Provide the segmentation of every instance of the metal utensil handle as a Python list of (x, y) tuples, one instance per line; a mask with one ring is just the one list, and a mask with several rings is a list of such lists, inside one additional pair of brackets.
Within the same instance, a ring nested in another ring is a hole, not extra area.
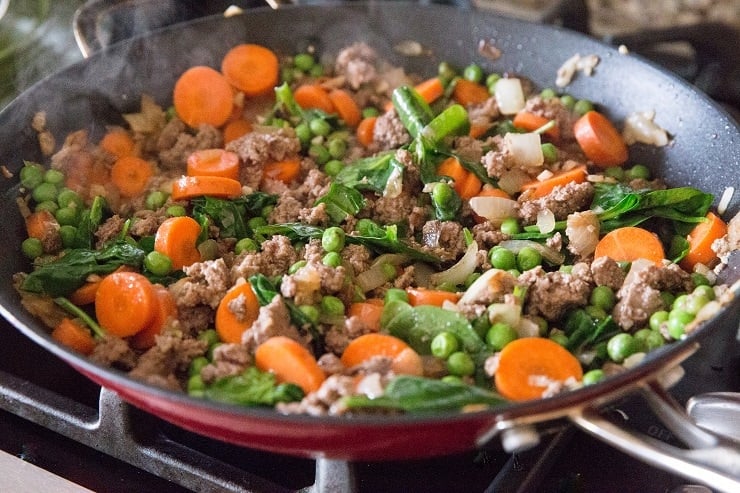
[(587, 407), (570, 416), (571, 420), (584, 431), (629, 455), (657, 467), (728, 493), (740, 491), (740, 450), (735, 443), (707, 431), (695, 425), (681, 407), (658, 381), (650, 381), (643, 389), (643, 396), (655, 413), (667, 427), (689, 447), (685, 449), (666, 443), (634, 430), (630, 430), (618, 425), (606, 418), (595, 408)]

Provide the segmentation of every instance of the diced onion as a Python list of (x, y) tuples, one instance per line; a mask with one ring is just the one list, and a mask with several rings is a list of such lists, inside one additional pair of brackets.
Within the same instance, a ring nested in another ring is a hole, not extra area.
[(541, 135), (534, 133), (525, 133), (521, 134), (513, 133), (507, 133), (504, 137), (504, 146), (510, 153), (515, 164), (521, 167), (537, 167), (544, 165), (544, 157), (541, 145)]
[(523, 248), (529, 246), (539, 251), (543, 258), (553, 265), (560, 265), (564, 262), (565, 258), (563, 254), (551, 248), (531, 240), (505, 240), (498, 245), (517, 253)]
[(536, 337), (540, 335), (540, 327), (535, 321), (525, 317), (521, 317), (518, 324), (514, 327), (517, 333), (519, 338), (530, 337)]
[(364, 293), (381, 286), (386, 283), (388, 279), (384, 270), (386, 264), (397, 266), (408, 260), (408, 256), (397, 254), (385, 254), (378, 257), (368, 269), (360, 273), (356, 277), (356, 281), (358, 286)]
[(401, 193), (403, 185), (403, 175), (401, 170), (397, 167), (393, 167), (390, 175), (387, 181), (385, 188), (383, 192), (383, 196), (389, 198), (394, 198), (398, 197)]
[(668, 142), (668, 136), (665, 130), (654, 123), (655, 111), (649, 111), (647, 112), (636, 112), (629, 115), (625, 120), (622, 135), (626, 143), (629, 145), (639, 142), (645, 144), (659, 146), (665, 146)]
[(537, 214), (536, 225), (539, 229), (540, 233), (548, 233), (552, 232), (555, 228), (556, 223), (554, 214), (548, 207), (543, 209), (539, 210)]
[(514, 168), (504, 172), (498, 180), (498, 186), (510, 195), (513, 195), (521, 190), (523, 185), (531, 181), (531, 177), (523, 170), (519, 168)]
[(513, 285), (515, 279), (509, 272), (499, 269), (493, 268), (486, 271), (469, 286), (458, 302), (459, 305), (473, 304), (478, 300), (487, 298), (492, 294), (503, 294), (508, 285)]
[(469, 201), (470, 206), (474, 213), (492, 222), (494, 225), (498, 226), (506, 219), (516, 216), (517, 201), (501, 197), (481, 196), (483, 197), (472, 197)]
[(508, 303), (492, 303), (488, 308), (488, 314), (489, 320), (492, 324), (500, 322), (508, 325), (513, 328), (519, 325), (521, 318), (521, 306), (516, 304)]
[(506, 115), (511, 115), (515, 114), (524, 108), (525, 104), (525, 99), (522, 88), (521, 81), (517, 78), (502, 78), (496, 82), (494, 94), (500, 113)]
[(596, 214), (591, 210), (571, 214), (567, 217), (565, 233), (568, 240), (569, 249), (574, 253), (583, 257), (587, 256), (593, 253), (599, 240), (600, 226), (599, 220)]
[(726, 211), (727, 207), (728, 207), (733, 196), (735, 191), (734, 187), (730, 186), (731, 187), (726, 187), (720, 199), (717, 207), (717, 211), (719, 215), (723, 215)]
[(430, 278), (432, 285), (438, 285), (444, 283), (450, 283), (453, 285), (463, 284), (467, 277), (474, 271), (477, 266), (477, 258), (478, 246), (476, 241), (472, 241), (468, 246), (466, 251), (459, 261), (445, 271), (433, 274)]

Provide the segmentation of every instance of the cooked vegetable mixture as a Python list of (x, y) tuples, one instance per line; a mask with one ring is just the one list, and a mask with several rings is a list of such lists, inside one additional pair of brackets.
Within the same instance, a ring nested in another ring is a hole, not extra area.
[[(716, 273), (739, 243), (738, 218), (728, 224), (710, 208), (714, 197), (692, 187), (669, 188), (642, 163), (631, 163), (625, 138), (595, 103), (550, 87), (538, 90), (523, 77), (487, 73), (478, 65), (439, 64), (437, 76), (422, 81), (383, 61), (371, 47), (357, 42), (337, 54), (277, 54), (267, 47), (244, 43), (227, 52), (219, 69), (193, 66), (178, 77), (168, 109), (144, 95), (139, 113), (123, 115), (127, 123), (93, 139), (84, 129), (70, 135), (45, 164), (26, 162), (20, 172), (20, 204), (29, 236), (20, 247), (32, 262), (32, 269), (15, 277), (25, 307), (49, 325), (52, 338), (104, 365), (120, 369), (135, 378), (202, 398), (248, 406), (274, 406), (279, 412), (317, 414), (417, 412), (472, 408), (545, 397), (594, 383), (636, 364), (648, 352), (683, 337), (714, 313), (732, 291), (715, 283)], [(34, 125), (49, 146), (48, 135), (39, 114)]]

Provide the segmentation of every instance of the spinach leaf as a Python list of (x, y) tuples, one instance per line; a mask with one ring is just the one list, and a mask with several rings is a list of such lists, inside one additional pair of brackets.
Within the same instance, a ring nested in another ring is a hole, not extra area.
[(302, 400), (304, 394), (301, 388), (294, 384), (287, 383), (277, 384), (274, 373), (261, 371), (255, 367), (250, 367), (240, 374), (222, 378), (207, 386), (203, 392), (204, 397), (213, 400), (247, 406), (273, 406), (279, 402), (290, 402)]
[(104, 211), (106, 204), (105, 199), (101, 196), (96, 196), (92, 202), (89, 210), (85, 212), (81, 218), (72, 244), (72, 248), (79, 248), (92, 249), (95, 244), (95, 239), (94, 234), (102, 222)]
[(591, 317), (585, 310), (580, 309), (572, 311), (568, 317), (564, 326), (565, 333), (568, 337), (567, 349), (572, 352), (577, 353), (587, 346), (591, 346), (600, 342), (605, 341), (620, 331), (619, 327), (610, 315), (604, 319), (599, 321)]
[(394, 157), (394, 152), (388, 152), (369, 157), (362, 158), (347, 165), (336, 175), (334, 181), (357, 190), (368, 190), (381, 194), (384, 192), (389, 179), (394, 171), (397, 173), (403, 171), (403, 167)]
[(326, 207), (326, 212), (335, 224), (339, 224), (350, 216), (354, 216), (365, 206), (365, 200), (361, 193), (354, 189), (333, 181), (327, 193), (316, 201), (315, 205), (323, 203)]
[(351, 408), (381, 408), (402, 410), (408, 412), (435, 412), (457, 410), (469, 405), (479, 405), (496, 406), (506, 403), (505, 399), (493, 392), (485, 390), (479, 387), (458, 383), (445, 382), (440, 380), (405, 375), (397, 377), (390, 382), (386, 388), (383, 395), (377, 398), (370, 398), (363, 396), (352, 396), (345, 399), (344, 403)]
[(591, 209), (598, 214), (599, 218), (602, 222), (619, 219), (619, 223), (629, 224), (633, 225), (652, 217), (659, 217), (676, 221), (694, 223), (703, 220), (713, 200), (712, 195), (690, 187), (683, 187), (659, 190), (636, 191), (626, 185), (620, 184), (596, 183), (595, 188), (595, 194)]
[(72, 249), (66, 252), (64, 256), (50, 263), (42, 265), (29, 274), (23, 282), (21, 288), (27, 291), (47, 294), (53, 297), (65, 296), (84, 284), (88, 276), (92, 274), (104, 275), (112, 272), (122, 265), (127, 265), (138, 268), (142, 265), (145, 254), (143, 250), (124, 241), (118, 241), (101, 250), (81, 249)]
[(206, 226), (212, 221), (220, 230), (222, 237), (239, 239), (249, 236), (250, 232), (247, 223), (249, 217), (260, 216), (264, 207), (277, 204), (277, 196), (261, 192), (257, 192), (234, 199), (228, 200), (205, 196), (193, 200), (193, 214), (202, 226)]
[(270, 237), (274, 235), (282, 235), (288, 237), (292, 242), (299, 241), (306, 241), (315, 238), (321, 238), (324, 229), (317, 226), (306, 225), (301, 223), (283, 223), (256, 227), (254, 231), (256, 237), (261, 239)]

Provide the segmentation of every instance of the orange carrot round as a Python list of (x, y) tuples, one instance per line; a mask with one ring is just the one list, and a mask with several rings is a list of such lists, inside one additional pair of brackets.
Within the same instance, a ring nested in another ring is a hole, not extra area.
[(266, 178), (279, 181), (288, 184), (297, 179), (300, 173), (300, 169), (301, 161), (299, 157), (292, 157), (277, 161), (268, 162), (263, 168), (263, 179)]
[(423, 288), (412, 288), (410, 287), (406, 289), (409, 299), (409, 304), (413, 306), (426, 305), (442, 306), (446, 300), (455, 303), (459, 300), (459, 295), (450, 291), (438, 290)]
[(156, 341), (156, 336), (160, 334), (168, 319), (176, 317), (177, 311), (177, 307), (173, 297), (167, 288), (160, 284), (154, 284), (153, 287), (156, 300), (156, 305), (153, 318), (146, 327), (134, 335), (131, 339), (131, 345), (137, 349), (147, 349), (153, 347)]
[(201, 196), (210, 196), (222, 198), (234, 198), (241, 195), (241, 184), (239, 181), (229, 178), (217, 176), (183, 176), (173, 183), (171, 196), (173, 200), (186, 200)]
[(235, 140), (252, 131), (252, 126), (250, 122), (242, 118), (238, 118), (226, 124), (223, 129), (223, 133), (224, 143), (226, 144)]
[(240, 343), (244, 331), (250, 327), (257, 318), (259, 311), (259, 302), (252, 288), (250, 283), (246, 282), (236, 286), (229, 290), (219, 304), (215, 317), (215, 328), (221, 340), (228, 343)]
[(136, 156), (125, 156), (116, 160), (111, 169), (111, 181), (117, 187), (122, 197), (134, 197), (141, 194), (145, 190), (148, 183), (154, 172), (153, 168), (149, 162)]
[(476, 139), (482, 136), (490, 129), (492, 125), (491, 124), (471, 123), (469, 132), (469, 136)]
[(52, 330), (51, 337), (58, 342), (82, 354), (87, 355), (91, 354), (95, 347), (95, 341), (92, 335), (88, 329), (84, 327), (76, 321), (68, 318), (63, 318), (61, 322)]
[(354, 316), (359, 318), (366, 326), (375, 331), (379, 331), (381, 327), (380, 322), (383, 310), (383, 303), (372, 302), (368, 300), (364, 302), (357, 302), (350, 304), (347, 315), (350, 317)]
[(276, 336), (268, 339), (257, 347), (255, 351), (255, 365), (263, 371), (269, 371), (275, 374), (276, 378), (279, 382), (288, 382), (300, 386), (306, 394), (313, 392), (319, 389), (326, 377), (315, 358), (308, 350), (298, 342), (285, 336)]
[(377, 120), (377, 116), (369, 116), (361, 120), (357, 127), (356, 132), (357, 139), (360, 144), (366, 147), (370, 146), (374, 140), (374, 133), (375, 125)]
[(464, 106), (482, 103), (491, 97), (491, 96), (487, 88), (481, 84), (462, 78), (457, 80), (453, 89), (452, 98), (458, 103)]
[[(516, 114), (511, 123), (516, 127), (531, 132), (540, 128), (550, 122), (549, 118), (523, 110)], [(560, 137), (560, 132), (559, 127), (556, 125), (543, 132), (558, 141)]]
[(196, 220), (188, 216), (175, 216), (167, 219), (159, 226), (155, 235), (154, 250), (168, 256), (172, 262), (173, 269), (181, 269), (194, 263), (200, 261), (201, 256), (196, 246), (196, 243), (201, 231), (201, 227)]
[(423, 375), (423, 370), (421, 358), (406, 342), (394, 336), (378, 333), (369, 333), (352, 340), (345, 349), (341, 357), (342, 364), (348, 368), (358, 365), (373, 357), (387, 357), (393, 360), (391, 367), (396, 373)]
[(113, 129), (105, 134), (99, 143), (100, 147), (117, 158), (133, 155), (135, 150), (135, 143), (132, 137), (125, 130), (119, 129)]
[(537, 180), (523, 184), (521, 189), (522, 191), (533, 190), (531, 198), (539, 198), (548, 195), (557, 186), (564, 186), (571, 182), (576, 183), (581, 183), (585, 181), (587, 176), (586, 166), (580, 165), (541, 181)]
[(559, 344), (549, 339), (537, 337), (528, 337), (515, 340), (504, 346), (500, 354), (499, 362), (494, 378), (496, 388), (501, 395), (509, 400), (520, 401), (542, 398), (549, 381), (563, 382), (571, 378), (581, 381), (583, 374), (582, 368), (577, 358)]
[(103, 278), (97, 291), (95, 302), (95, 311), (98, 322), (108, 333), (120, 337), (128, 337), (144, 329), (155, 316), (156, 299), (151, 282), (144, 276), (135, 272), (114, 272)]
[(604, 168), (623, 164), (628, 159), (628, 148), (621, 135), (611, 122), (602, 114), (593, 110), (586, 113), (577, 120), (573, 128), (575, 137), (585, 155), (595, 164)]
[(686, 256), (681, 262), (681, 267), (691, 272), (697, 263), (701, 263), (710, 267), (717, 257), (716, 253), (712, 250), (711, 246), (714, 241), (726, 235), (728, 231), (728, 226), (721, 218), (712, 212), (709, 212), (706, 216), (706, 220), (696, 225), (687, 237), (689, 245), (689, 250)]
[(294, 92), (294, 100), (304, 109), (317, 109), (329, 114), (334, 113), (336, 110), (328, 93), (323, 87), (317, 84), (306, 84), (298, 87)]
[(240, 163), (238, 155), (233, 152), (215, 148), (216, 149), (205, 149), (197, 150), (190, 154), (186, 161), (188, 176), (219, 176), (238, 180)]
[(616, 229), (605, 235), (597, 244), (594, 253), (594, 258), (607, 257), (619, 262), (630, 262), (642, 258), (653, 262), (658, 265), (661, 265), (665, 255), (663, 247), (657, 236), (653, 233), (642, 228), (629, 226)]
[(208, 124), (219, 127), (227, 121), (232, 113), (234, 95), (232, 87), (225, 77), (219, 72), (209, 67), (203, 66), (195, 66), (185, 71), (176, 82), (173, 93), (173, 104), (176, 112), (180, 119), (191, 127), (197, 127), (202, 124)]
[(482, 183), (478, 177), (464, 168), (462, 166), (458, 159), (454, 157), (449, 157), (440, 164), (437, 169), (437, 174), (447, 176), (453, 179), (453, 187), (460, 197), (466, 200), (478, 194), (482, 187)]
[(350, 94), (346, 91), (342, 89), (334, 89), (329, 92), (329, 97), (339, 117), (350, 127), (356, 127), (362, 119), (362, 114), (360, 108)]
[(255, 44), (240, 44), (230, 49), (222, 59), (221, 71), (230, 84), (248, 96), (256, 96), (264, 94), (272, 90), (278, 81), (279, 71), (279, 63), (277, 55), (271, 49)]
[(29, 238), (36, 238), (42, 240), (55, 231), (59, 230), (60, 226), (53, 214), (47, 210), (43, 209), (30, 213), (25, 219), (26, 232)]
[(97, 281), (87, 282), (70, 294), (67, 298), (74, 304), (80, 306), (91, 304), (95, 301), (96, 294), (100, 284), (100, 280)]
[[(444, 95), (445, 89), (441, 81), (438, 77), (433, 77), (422, 81), (415, 85), (414, 84), (414, 89), (424, 101), (430, 104), (432, 103)], [(393, 109), (393, 103), (390, 101), (385, 104), (384, 109), (386, 111)]]

